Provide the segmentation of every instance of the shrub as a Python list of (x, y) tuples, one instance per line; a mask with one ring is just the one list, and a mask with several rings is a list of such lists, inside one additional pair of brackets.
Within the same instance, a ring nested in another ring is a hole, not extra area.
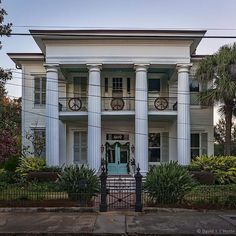
[(148, 172), (144, 186), (144, 189), (148, 192), (150, 197), (154, 203), (168, 204), (181, 202), (185, 194), (189, 192), (193, 188), (194, 182), (186, 169), (182, 167), (175, 162), (171, 161), (170, 163), (162, 164), (158, 166), (154, 167)]
[(85, 165), (80, 166), (76, 165), (66, 167), (63, 172), (59, 175), (58, 182), (61, 189), (67, 192), (70, 198), (74, 200), (79, 200), (81, 204), (85, 204), (92, 199), (93, 196), (98, 192), (99, 192), (99, 180), (95, 173), (95, 171), (86, 167)]
[(211, 172), (215, 175), (216, 181), (216, 183), (221, 184), (225, 184), (236, 183), (236, 157), (230, 156), (220, 156), (216, 157), (210, 156), (211, 157), (205, 156), (200, 156), (202, 157), (197, 157), (194, 159), (189, 167), (189, 170), (194, 171), (206, 171)]
[(3, 169), (1, 169), (0, 172), (0, 181), (2, 185), (5, 185), (18, 183), (22, 182), (21, 176), (18, 173), (10, 171), (7, 171)]
[(37, 171), (41, 171), (46, 165), (46, 163), (44, 159), (37, 157), (22, 157), (21, 156), (19, 165), (16, 169), (16, 172), (20, 173), (22, 176), (26, 176), (29, 172)]
[(40, 171), (38, 172), (28, 172), (27, 179), (29, 181), (46, 182), (55, 182), (58, 178), (58, 172)]
[(213, 185), (215, 183), (215, 179), (216, 179), (214, 174), (212, 172), (200, 171), (190, 171), (190, 174), (194, 180), (195, 180), (201, 184), (206, 185)]
[(19, 165), (20, 159), (18, 156), (12, 156), (6, 160), (3, 165), (4, 169), (8, 171), (12, 171), (14, 172)]

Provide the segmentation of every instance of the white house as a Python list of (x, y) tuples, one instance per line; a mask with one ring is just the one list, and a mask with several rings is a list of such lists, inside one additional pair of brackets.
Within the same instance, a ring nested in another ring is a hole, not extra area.
[(190, 163), (191, 157), (203, 154), (213, 155), (213, 108), (204, 106), (199, 103), (197, 94), (207, 86), (191, 81), (197, 64), (202, 57), (195, 55), (195, 51), (206, 31), (146, 30), (32, 30), (30, 32), (43, 53), (8, 53), (10, 57), (22, 71), (22, 135), (23, 145), (31, 145), (25, 136), (27, 132), (39, 133), (43, 135), (46, 129), (46, 158), (48, 166), (60, 166), (75, 163), (81, 164), (86, 163), (92, 168), (99, 170), (102, 159), (106, 159), (109, 174), (129, 174), (131, 160), (135, 159), (135, 163), (141, 168), (141, 172), (145, 174), (150, 166), (176, 159), (182, 166)]

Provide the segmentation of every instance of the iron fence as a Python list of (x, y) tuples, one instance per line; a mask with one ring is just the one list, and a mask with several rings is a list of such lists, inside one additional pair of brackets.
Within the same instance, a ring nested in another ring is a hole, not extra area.
[(236, 207), (236, 185), (223, 185), (225, 186), (217, 185), (199, 185), (190, 190), (188, 193), (182, 194), (178, 192), (163, 189), (165, 190), (160, 191), (153, 197), (147, 192), (143, 191), (142, 196), (143, 194), (143, 203), (145, 207), (161, 207), (165, 206), (186, 207), (204, 208), (213, 207), (211, 208), (223, 207), (235, 209)]
[(10, 185), (0, 187), (0, 207), (70, 207), (75, 206), (84, 207), (88, 207), (103, 211), (123, 209), (134, 209), (141, 212), (143, 207), (166, 207), (211, 208), (223, 208), (236, 209), (236, 185), (200, 185), (195, 187), (186, 194), (178, 195), (174, 191), (162, 190), (154, 198), (142, 188), (142, 180), (140, 176), (136, 174), (136, 179), (131, 179), (124, 182), (114, 179), (107, 179), (106, 172), (101, 179), (101, 189), (98, 193), (84, 192), (74, 193), (67, 191), (62, 191), (58, 189), (44, 189), (29, 185), (26, 186)]

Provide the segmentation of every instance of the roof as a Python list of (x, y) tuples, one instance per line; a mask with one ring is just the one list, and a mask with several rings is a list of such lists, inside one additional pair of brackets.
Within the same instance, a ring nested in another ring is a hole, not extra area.
[(60, 40), (83, 39), (107, 39), (111, 40), (113, 39), (134, 40), (132, 39), (145, 40), (149, 39), (156, 40), (192, 40), (193, 42), (191, 46), (191, 53), (194, 53), (203, 36), (204, 36), (207, 30), (168, 30), (146, 29), (79, 29), (75, 30), (30, 30), (30, 32), (36, 42), (43, 53), (46, 51), (44, 41), (47, 40)]
[(17, 67), (21, 68), (22, 66), (22, 62), (29, 61), (44, 61), (45, 58), (43, 53), (7, 53), (7, 54), (16, 65), (16, 67)]
[[(45, 40), (62, 40), (85, 39), (107, 39), (111, 40), (116, 39), (127, 40), (131, 40), (135, 39), (140, 40), (191, 40), (192, 42), (190, 49), (192, 54), (194, 53), (203, 36), (205, 35), (206, 31), (204, 30), (168, 30), (146, 29), (78, 29), (76, 30), (30, 30), (30, 33), (38, 45), (42, 52), (43, 53), (8, 53), (8, 56), (15, 62), (18, 67), (21, 67), (21, 62), (29, 60), (33, 61), (37, 61), (44, 60), (44, 56), (46, 51)], [(194, 54), (193, 57), (197, 57)]]

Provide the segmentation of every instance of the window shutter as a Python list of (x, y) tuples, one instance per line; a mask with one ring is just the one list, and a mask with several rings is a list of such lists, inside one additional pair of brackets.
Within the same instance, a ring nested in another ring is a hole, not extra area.
[(207, 133), (201, 133), (201, 154), (203, 155), (207, 155), (208, 151), (207, 149), (208, 145), (208, 137)]
[(162, 133), (161, 152), (161, 162), (168, 162), (169, 160), (169, 134), (168, 132), (164, 132)]

